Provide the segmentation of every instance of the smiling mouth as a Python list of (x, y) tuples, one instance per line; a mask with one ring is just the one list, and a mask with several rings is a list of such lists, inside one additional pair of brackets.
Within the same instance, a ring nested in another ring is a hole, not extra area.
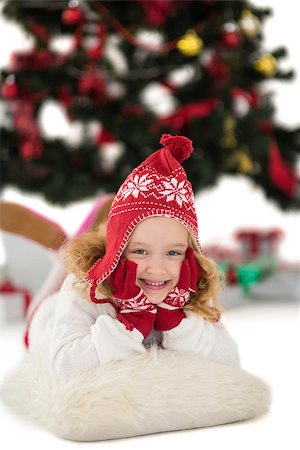
[(144, 286), (149, 288), (150, 289), (157, 290), (165, 288), (166, 286), (169, 282), (169, 280), (163, 281), (152, 281), (144, 279), (140, 279), (141, 282)]

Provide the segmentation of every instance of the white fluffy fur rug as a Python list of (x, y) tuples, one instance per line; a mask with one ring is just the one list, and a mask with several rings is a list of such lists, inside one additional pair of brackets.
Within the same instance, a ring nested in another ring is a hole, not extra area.
[(195, 354), (183, 354), (152, 347), (147, 353), (132, 357), (124, 361), (112, 362), (85, 373), (69, 381), (58, 380), (43, 366), (41, 362), (28, 354), (14, 370), (6, 376), (1, 387), (0, 395), (3, 401), (17, 413), (63, 438), (78, 441), (93, 441), (126, 437), (168, 431), (204, 427), (248, 419), (266, 413), (271, 402), (269, 389), (263, 381), (236, 366), (229, 366), (202, 360)]

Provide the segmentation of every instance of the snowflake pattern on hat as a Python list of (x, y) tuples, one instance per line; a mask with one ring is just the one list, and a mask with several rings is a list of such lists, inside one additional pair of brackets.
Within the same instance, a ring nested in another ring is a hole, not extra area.
[(149, 189), (148, 185), (152, 183), (153, 183), (154, 179), (147, 179), (148, 175), (149, 174), (145, 174), (140, 177), (136, 174), (133, 179), (129, 181), (125, 185), (125, 182), (121, 191), (119, 191), (119, 194), (122, 198), (124, 200), (131, 195), (135, 198), (138, 198), (139, 194), (149, 191)]
[[(194, 196), (191, 188), (185, 177), (180, 180), (174, 176), (170, 177), (163, 177), (154, 172), (152, 173), (141, 174), (141, 175), (132, 173), (122, 185), (115, 199), (116, 202), (123, 201), (127, 199), (130, 200), (130, 196), (137, 200), (141, 197), (145, 199), (153, 195), (157, 200), (161, 199), (165, 202), (176, 202), (177, 205), (181, 207), (185, 203), (188, 208), (194, 201)], [(151, 168), (149, 168), (149, 172), (151, 172)], [(177, 174), (178, 176), (182, 174)]]
[(186, 195), (188, 191), (185, 186), (185, 179), (180, 182), (175, 178), (173, 177), (170, 181), (170, 182), (163, 181), (163, 183), (166, 189), (164, 191), (160, 192), (161, 194), (166, 196), (166, 200), (167, 202), (172, 201), (175, 199), (179, 206), (183, 206), (182, 205), (183, 202), (188, 203), (189, 201)]

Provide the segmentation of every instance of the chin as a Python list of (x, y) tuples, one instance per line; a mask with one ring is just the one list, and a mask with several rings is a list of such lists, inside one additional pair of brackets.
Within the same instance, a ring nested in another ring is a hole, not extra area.
[(154, 298), (148, 297), (148, 299), (152, 304), (156, 305), (162, 302), (165, 298), (165, 297), (157, 299), (158, 298)]
[(156, 305), (162, 302), (167, 297), (168, 293), (169, 292), (162, 294), (163, 293), (158, 294), (148, 293), (145, 292), (146, 295), (148, 299), (151, 303)]

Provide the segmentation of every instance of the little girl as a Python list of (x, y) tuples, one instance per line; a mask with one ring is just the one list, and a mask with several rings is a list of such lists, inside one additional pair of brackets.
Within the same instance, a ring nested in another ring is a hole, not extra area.
[(187, 137), (163, 135), (160, 141), (163, 147), (151, 155), (129, 174), (113, 200), (105, 230), (101, 227), (69, 241), (63, 251), (64, 263), (67, 275), (59, 291), (43, 301), (30, 320), (28, 328), (28, 348), (31, 353), (42, 357), (57, 376), (69, 378), (87, 369), (116, 360), (120, 360), (147, 351), (148, 347), (154, 345), (180, 352), (195, 352), (202, 358), (228, 364), (238, 364), (237, 346), (220, 321), (221, 310), (217, 300), (221, 277), (215, 264), (202, 254), (198, 236), (198, 227), (192, 188), (180, 163), (187, 158), (193, 150), (191, 141)]

